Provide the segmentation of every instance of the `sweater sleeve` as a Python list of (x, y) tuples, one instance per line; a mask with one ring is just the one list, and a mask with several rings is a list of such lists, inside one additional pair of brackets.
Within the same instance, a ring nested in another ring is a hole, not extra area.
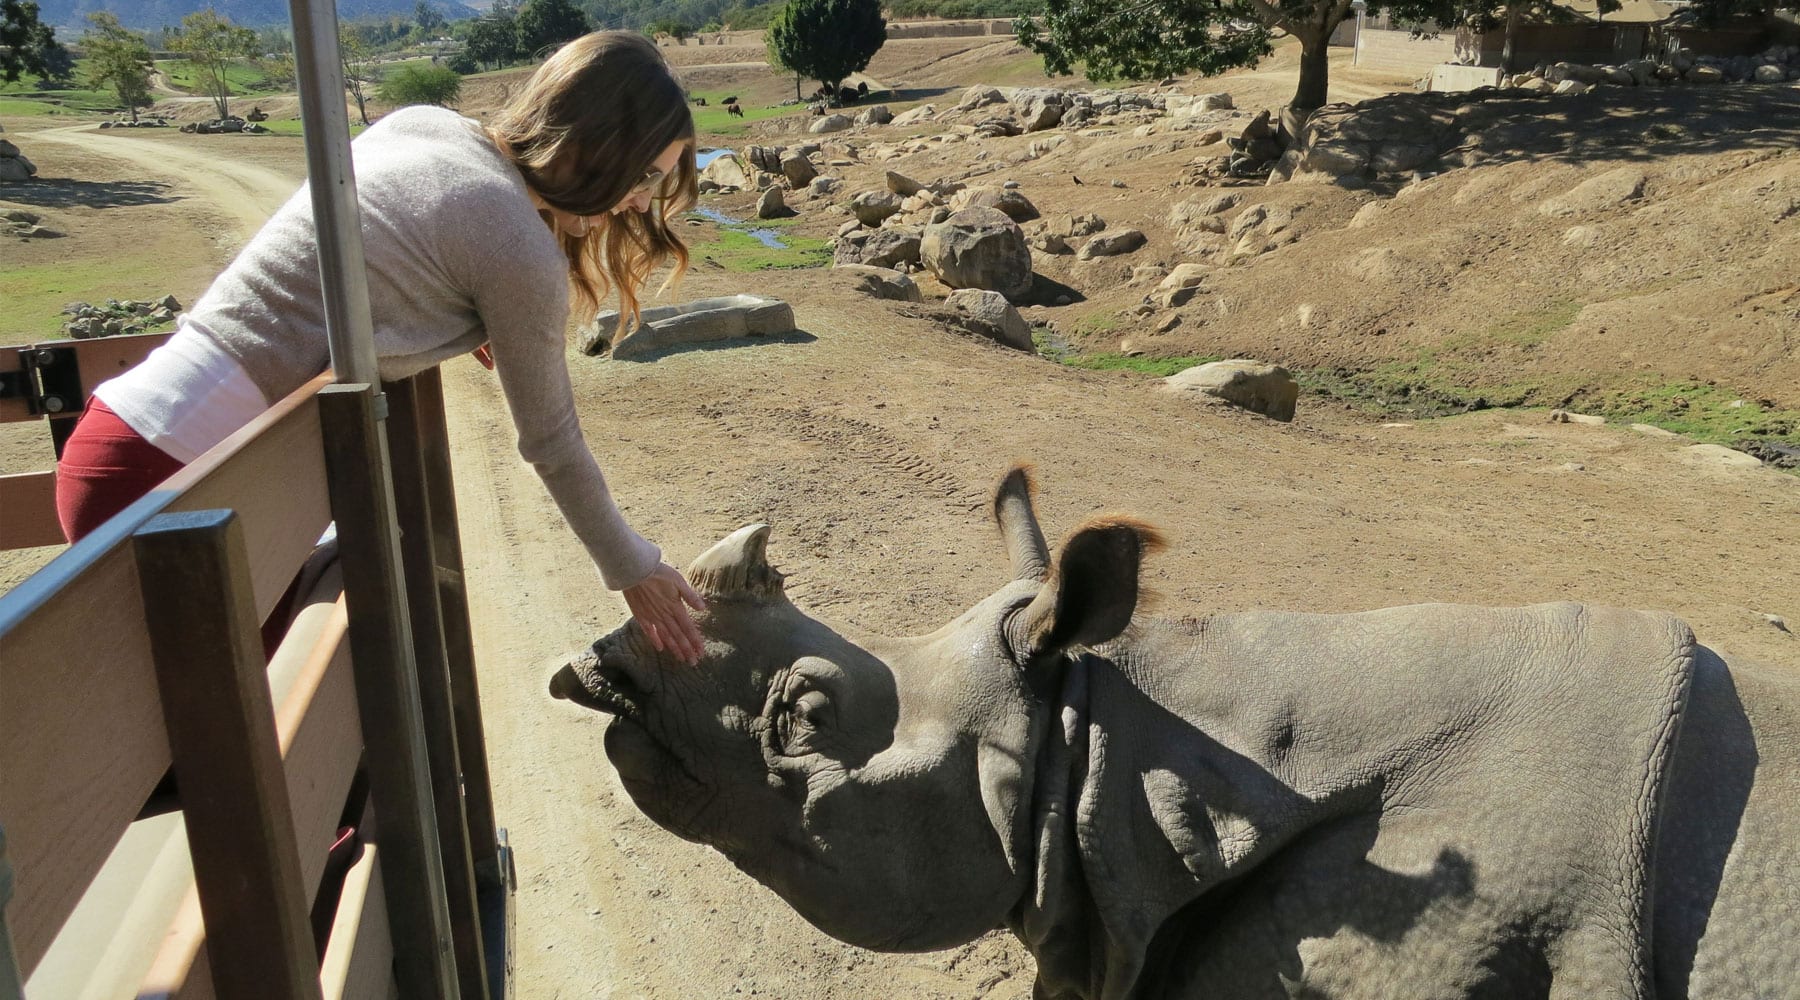
[(568, 316), (569, 292), (566, 269), (542, 267), (542, 258), (501, 249), (489, 256), (491, 267), (478, 282), (474, 301), (488, 335), (496, 371), (516, 429), (518, 451), (534, 468), (566, 520), (591, 556), (607, 588), (621, 590), (645, 580), (661, 562), (660, 550), (628, 526), (616, 506), (580, 426), (567, 363), (564, 331)]

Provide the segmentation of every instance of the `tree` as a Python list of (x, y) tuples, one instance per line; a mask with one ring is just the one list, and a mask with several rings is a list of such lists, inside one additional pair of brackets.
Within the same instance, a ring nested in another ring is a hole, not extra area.
[(418, 28), (421, 36), (427, 38), (431, 37), (446, 24), (445, 17), (425, 0), (417, 0), (414, 10), (414, 21)]
[(147, 41), (138, 33), (124, 28), (114, 13), (102, 11), (87, 15), (91, 26), (81, 37), (81, 47), (87, 55), (87, 75), (92, 87), (112, 90), (136, 122), (138, 109), (153, 104), (150, 86), (154, 63)]
[(339, 52), (345, 87), (356, 104), (361, 122), (365, 127), (370, 124), (366, 111), (366, 105), (370, 87), (379, 83), (381, 79), (381, 69), (375, 60), (372, 51), (361, 35), (339, 23)]
[(220, 118), (228, 117), (230, 90), (227, 73), (233, 61), (251, 57), (255, 54), (257, 37), (253, 30), (234, 24), (209, 7), (189, 14), (183, 18), (179, 32), (169, 39), (170, 48), (186, 57), (198, 69), (207, 95), (211, 97)]
[(509, 12), (496, 12), (477, 20), (470, 26), (465, 43), (465, 50), (469, 57), (491, 69), (497, 69), (511, 62), (517, 57), (519, 46), (517, 26)]
[(527, 0), (519, 9), (516, 21), (519, 46), (523, 53), (536, 56), (563, 43), (588, 33), (592, 28), (588, 15), (569, 0)]
[[(1302, 48), (1299, 84), (1288, 108), (1302, 117), (1325, 104), (1328, 84), (1328, 40), (1339, 24), (1352, 14), (1352, 0), (1045, 0), (1042, 17), (1023, 17), (1014, 23), (1020, 43), (1043, 56), (1047, 73), (1068, 74), (1079, 61), (1090, 79), (1104, 81), (1119, 78), (1150, 79), (1196, 70), (1209, 75), (1252, 64), (1270, 52), (1275, 31), (1295, 36)], [(1466, 23), (1487, 30), (1507, 20), (1516, 23), (1521, 11), (1550, 6), (1546, 0), (1368, 0), (1369, 14), (1385, 8), (1403, 21), (1432, 22), (1448, 27)], [(1618, 0), (1597, 0), (1601, 12), (1620, 9)]]
[(770, 22), (765, 34), (769, 62), (777, 68), (815, 79), (835, 93), (845, 76), (864, 69), (886, 40), (886, 25), (881, 16), (880, 0), (789, 0)]
[(461, 79), (455, 72), (441, 65), (413, 65), (402, 65), (379, 86), (379, 95), (383, 100), (400, 105), (419, 104), (444, 105), (451, 103), (459, 96)]
[(33, 0), (0, 0), (0, 82), (13, 83), (27, 72), (52, 78), (58, 61), (55, 53), (63, 48), (55, 38), (54, 28), (39, 21), (39, 5)]

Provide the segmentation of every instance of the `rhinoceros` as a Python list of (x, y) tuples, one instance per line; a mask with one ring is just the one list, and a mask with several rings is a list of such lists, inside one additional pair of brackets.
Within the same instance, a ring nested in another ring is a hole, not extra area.
[(1339, 615), (1257, 612), (1161, 621), (1138, 612), (1140, 562), (1160, 544), (1154, 529), (1126, 517), (1101, 517), (1075, 528), (1052, 557), (1032, 511), (1029, 473), (1012, 469), (993, 499), (1013, 579), (938, 631), (911, 639), (847, 634), (793, 606), (767, 556), (768, 526), (746, 526), (705, 552), (687, 572), (706, 597), (704, 658), (695, 669), (671, 660), (630, 621), (554, 672), (550, 694), (612, 716), (603, 745), (634, 804), (671, 833), (712, 846), (832, 937), (881, 952), (951, 948), (1004, 925), (1036, 956), (1035, 998), (1721, 998), (1800, 998), (1800, 670), (1726, 661), (1670, 615), (1566, 604), (1501, 609), (1432, 604)]

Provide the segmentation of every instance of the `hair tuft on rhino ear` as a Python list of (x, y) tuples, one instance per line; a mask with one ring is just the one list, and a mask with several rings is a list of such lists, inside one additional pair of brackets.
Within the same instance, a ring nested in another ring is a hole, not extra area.
[(696, 590), (709, 599), (766, 599), (783, 593), (784, 576), (770, 565), (766, 557), (766, 546), (770, 525), (754, 524), (741, 528), (714, 545), (691, 563), (685, 574)]

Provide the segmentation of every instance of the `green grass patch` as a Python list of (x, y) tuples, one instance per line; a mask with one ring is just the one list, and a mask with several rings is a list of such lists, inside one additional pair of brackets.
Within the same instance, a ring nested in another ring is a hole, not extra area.
[(10, 116), (23, 117), (55, 114), (61, 109), (44, 101), (6, 97), (0, 99), (0, 116)]
[[(241, 61), (228, 64), (225, 71), (225, 80), (230, 96), (251, 96), (280, 93), (283, 89), (270, 83), (264, 73), (250, 62)], [(173, 87), (206, 97), (207, 77), (196, 64), (188, 60), (163, 60), (156, 63), (157, 68), (166, 76)]]
[(804, 113), (804, 106), (768, 107), (759, 107), (752, 104), (740, 103), (745, 115), (741, 117), (731, 115), (719, 99), (732, 94), (727, 91), (692, 92), (689, 97), (705, 97), (709, 103), (706, 107), (695, 106), (691, 108), (697, 132), (701, 134), (724, 135), (734, 135), (746, 132), (750, 123), (789, 114)]
[(62, 328), (67, 318), (61, 315), (62, 308), (71, 301), (105, 302), (109, 298), (156, 299), (168, 292), (169, 265), (166, 257), (150, 253), (133, 256), (120, 256), (25, 266), (9, 266), (0, 271), (0, 301), (7, 302), (7, 335), (21, 343), (63, 337)]
[[(704, 259), (711, 260), (731, 271), (751, 271), (819, 267), (828, 265), (832, 258), (832, 250), (826, 241), (791, 233), (782, 233), (780, 240), (788, 245), (782, 248), (768, 247), (747, 232), (736, 228), (719, 227), (709, 235), (693, 236), (687, 240), (691, 256), (697, 262)], [(766, 228), (760, 221), (755, 228)]]
[(1166, 377), (1196, 366), (1220, 360), (1223, 356), (1178, 356), (1168, 357), (1130, 356), (1108, 352), (1095, 352), (1066, 355), (1058, 359), (1061, 363), (1074, 367), (1100, 371), (1126, 371), (1154, 377)]
[[(259, 123), (271, 133), (278, 136), (299, 137), (305, 134), (304, 125), (302, 119), (272, 119)], [(349, 134), (353, 137), (359, 134), (366, 128), (358, 121), (352, 120), (349, 126)]]

